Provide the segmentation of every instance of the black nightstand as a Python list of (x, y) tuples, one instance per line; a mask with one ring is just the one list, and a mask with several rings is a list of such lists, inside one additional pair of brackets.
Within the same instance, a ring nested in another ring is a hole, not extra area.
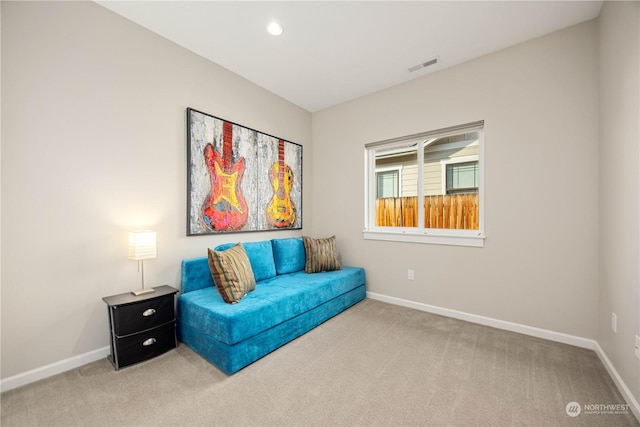
[(111, 352), (108, 358), (114, 366), (116, 370), (157, 356), (169, 350), (177, 347), (177, 343), (175, 326), (176, 322), (175, 309), (175, 295), (179, 290), (166, 285), (154, 288), (155, 292), (138, 296), (126, 293), (102, 298), (108, 306), (109, 315)]

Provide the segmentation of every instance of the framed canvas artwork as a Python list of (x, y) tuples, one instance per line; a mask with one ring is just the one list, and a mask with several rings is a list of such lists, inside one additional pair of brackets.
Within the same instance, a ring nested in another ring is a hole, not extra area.
[(187, 108), (188, 179), (187, 222), (187, 235), (200, 235), (224, 233), (292, 229), (302, 229), (302, 146), (193, 109)]

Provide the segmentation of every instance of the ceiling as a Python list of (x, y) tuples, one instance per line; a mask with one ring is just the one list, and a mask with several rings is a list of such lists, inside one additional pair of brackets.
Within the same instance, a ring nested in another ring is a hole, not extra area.
[[(101, 5), (198, 54), (299, 106), (312, 112), (417, 78), (554, 31), (597, 17), (603, 1), (333, 1), (95, 1)], [(278, 37), (267, 34), (266, 27), (274, 19), (284, 27), (284, 33)], [(439, 63), (413, 72), (408, 69), (438, 56)]]

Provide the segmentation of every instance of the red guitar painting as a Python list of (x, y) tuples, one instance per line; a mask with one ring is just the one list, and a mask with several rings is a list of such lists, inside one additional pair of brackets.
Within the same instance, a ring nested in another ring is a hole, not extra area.
[(274, 163), (270, 168), (269, 175), (274, 191), (274, 195), (267, 207), (267, 216), (270, 223), (274, 226), (280, 228), (289, 227), (294, 223), (296, 216), (296, 209), (290, 198), (290, 194), (294, 178), (293, 172), (289, 166), (284, 163), (284, 141), (279, 139), (278, 154), (278, 162)]
[(211, 190), (203, 205), (203, 218), (208, 227), (217, 231), (240, 230), (247, 221), (248, 213), (248, 207), (241, 190), (241, 183), (245, 168), (245, 160), (243, 156), (233, 165), (233, 154), (232, 137), (233, 125), (225, 121), (223, 125), (223, 152), (221, 157), (210, 142), (204, 148), (204, 157), (211, 181)]

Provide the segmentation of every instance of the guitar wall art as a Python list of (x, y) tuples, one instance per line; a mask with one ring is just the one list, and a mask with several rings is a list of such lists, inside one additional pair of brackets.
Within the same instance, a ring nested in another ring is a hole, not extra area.
[(302, 146), (207, 114), (188, 107), (187, 112), (188, 168), (187, 235), (195, 235), (302, 228)]

